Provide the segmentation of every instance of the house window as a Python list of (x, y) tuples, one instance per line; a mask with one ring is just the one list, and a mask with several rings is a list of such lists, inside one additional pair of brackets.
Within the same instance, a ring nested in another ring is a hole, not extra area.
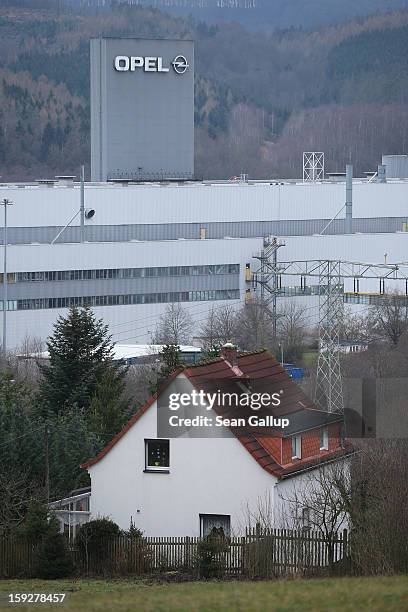
[(328, 450), (328, 427), (326, 426), (321, 428), (320, 433), (320, 450)]
[(211, 535), (215, 535), (229, 537), (230, 535), (230, 515), (204, 514), (200, 514), (200, 537), (206, 537)]
[(145, 440), (145, 471), (151, 472), (155, 471), (160, 472), (168, 472), (170, 467), (169, 458), (169, 440), (161, 440), (155, 439), (153, 440)]
[(292, 459), (296, 459), (294, 458), (300, 459), (301, 457), (301, 436), (299, 435), (294, 435), (296, 436), (292, 436)]

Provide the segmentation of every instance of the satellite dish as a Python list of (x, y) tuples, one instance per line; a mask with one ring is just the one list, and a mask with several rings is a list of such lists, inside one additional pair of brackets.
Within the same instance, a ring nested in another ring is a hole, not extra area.
[(86, 209), (85, 211), (85, 215), (86, 219), (90, 219), (94, 217), (95, 213), (95, 210), (93, 209)]

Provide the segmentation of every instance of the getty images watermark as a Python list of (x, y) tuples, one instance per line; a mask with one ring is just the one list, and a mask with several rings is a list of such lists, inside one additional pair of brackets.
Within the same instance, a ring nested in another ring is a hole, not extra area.
[[(200, 389), (192, 388), (190, 380), (177, 378), (167, 391), (162, 392), (158, 398), (157, 425), (158, 438), (190, 437), (202, 438), (213, 437), (231, 437), (237, 434), (244, 436), (251, 434), (264, 437), (288, 437), (300, 430), (315, 429), (339, 420), (339, 415), (327, 412), (313, 402), (311, 397), (308, 401), (308, 408), (289, 390), (270, 393), (264, 391), (266, 384), (265, 379), (253, 380), (247, 385), (238, 380), (218, 379), (199, 379)], [(357, 377), (348, 379), (344, 389), (344, 411), (341, 415), (343, 435), (349, 439), (375, 438), (380, 439), (397, 439), (408, 438), (408, 377), (396, 378)]]
[(211, 381), (214, 390), (210, 391), (191, 389), (191, 385), (186, 380), (176, 380), (171, 392), (162, 394), (159, 399), (158, 406), (158, 435), (164, 437), (177, 437), (181, 436), (196, 437), (229, 437), (231, 433), (231, 428), (243, 431), (255, 429), (266, 433), (272, 430), (281, 433), (291, 424), (289, 418), (274, 415), (272, 411), (281, 405), (283, 390), (274, 393), (262, 392), (252, 392), (245, 389), (241, 392), (221, 390)]

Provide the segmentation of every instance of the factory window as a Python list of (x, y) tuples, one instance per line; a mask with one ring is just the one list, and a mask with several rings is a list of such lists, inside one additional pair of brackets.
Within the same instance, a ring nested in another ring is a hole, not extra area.
[(155, 277), (158, 275), (157, 272), (157, 268), (145, 268), (145, 276), (148, 277)]
[[(25, 310), (59, 308), (67, 308), (73, 306), (83, 306), (87, 305), (94, 307), (118, 305), (143, 304), (185, 302), (239, 299), (240, 294), (239, 289), (229, 289), (225, 290), (194, 291), (188, 292), (168, 292), (140, 294), (109, 295), (105, 296), (83, 296), (52, 298), (42, 298), (24, 299), (8, 301), (8, 310)], [(3, 308), (2, 302), (0, 302), (0, 308)]]
[[(215, 265), (180, 266), (162, 267), (135, 268), (113, 269), (70, 270), (62, 271), (46, 271), (24, 272), (8, 273), (8, 283), (23, 282), (47, 282), (64, 281), (114, 279), (119, 278), (137, 278), (144, 277), (149, 278), (175, 276), (189, 276), (210, 275), (233, 274), (239, 274), (240, 267), (239, 264), (219, 264)], [(2, 274), (0, 274), (0, 284), (2, 281)]]

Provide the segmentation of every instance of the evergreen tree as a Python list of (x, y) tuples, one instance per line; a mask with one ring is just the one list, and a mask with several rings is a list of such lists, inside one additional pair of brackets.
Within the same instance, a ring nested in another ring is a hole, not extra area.
[(50, 121), (48, 121), (44, 129), (41, 140), (41, 144), (40, 157), (41, 161), (46, 161), (48, 157), (50, 147), (54, 143), (55, 139), (55, 131)]
[(173, 344), (166, 344), (160, 353), (162, 365), (157, 374), (157, 378), (151, 387), (151, 392), (154, 394), (173, 372), (184, 365), (184, 363), (180, 357), (180, 346)]
[(113, 344), (106, 325), (101, 321), (97, 319), (89, 307), (72, 307), (66, 317), (60, 316), (55, 324), (53, 334), (49, 339), (47, 343), (50, 358), (49, 364), (41, 367), (43, 377), (40, 386), (40, 398), (43, 404), (43, 409), (56, 413), (64, 412), (68, 407), (78, 407), (87, 413), (93, 397), (105, 377), (109, 375), (111, 383), (120, 397), (126, 369), (113, 361)]
[(57, 520), (45, 505), (33, 500), (29, 505), (25, 520), (19, 531), (19, 535), (24, 537), (34, 544), (38, 545), (36, 552), (35, 572), (37, 577), (46, 579), (57, 578), (62, 578), (70, 575), (73, 571), (73, 564), (67, 549), (65, 538), (59, 532), (59, 525)]
[(50, 514), (48, 507), (44, 504), (36, 500), (32, 500), (28, 505), (27, 512), (23, 523), (18, 531), (19, 535), (28, 539), (33, 543), (40, 543), (47, 535), (58, 532), (58, 522), (54, 515)]
[(106, 371), (105, 376), (99, 384), (91, 401), (89, 411), (89, 421), (92, 431), (96, 433), (103, 442), (105, 444), (119, 431), (124, 424), (127, 414), (127, 405), (125, 400), (120, 400), (123, 389), (123, 384), (122, 379), (118, 377), (116, 372), (112, 367)]
[(49, 455), (50, 499), (57, 499), (67, 495), (74, 489), (89, 485), (89, 476), (86, 471), (80, 468), (81, 464), (90, 457), (94, 456), (104, 446), (101, 438), (93, 431), (93, 427), (84, 411), (77, 408), (72, 408), (47, 420), (47, 425), (49, 432), (48, 441)]
[(206, 361), (215, 359), (219, 357), (221, 352), (221, 349), (219, 345), (213, 345), (202, 351), (200, 358), (201, 356), (200, 362), (204, 362)]
[(53, 532), (48, 534), (42, 541), (38, 551), (37, 562), (37, 577), (44, 579), (58, 579), (70, 576), (74, 570), (74, 566), (67, 547), (66, 541), (63, 535), (57, 532)]
[[(29, 390), (22, 384), (14, 380), (11, 374), (3, 373), (0, 377), (0, 474), (6, 476), (12, 474), (32, 474), (32, 480), (36, 480), (41, 471), (41, 452), (43, 448), (42, 425), (35, 420), (33, 413), (33, 397)], [(0, 490), (0, 505), (2, 492)]]

